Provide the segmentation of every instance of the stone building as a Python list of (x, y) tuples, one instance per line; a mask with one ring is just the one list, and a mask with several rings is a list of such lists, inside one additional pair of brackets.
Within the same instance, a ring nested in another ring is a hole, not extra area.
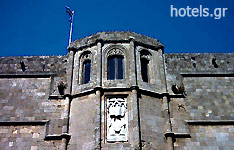
[(95, 149), (112, 150), (116, 149), (133, 150), (137, 149), (150, 150), (196, 150), (200, 149), (213, 150), (231, 150), (234, 146), (234, 77), (233, 53), (217, 54), (198, 53), (176, 54), (164, 54), (164, 46), (158, 40), (131, 32), (101, 32), (91, 36), (72, 42), (66, 56), (38, 56), (16, 57), (0, 57), (0, 150), (49, 150), (91, 150)]

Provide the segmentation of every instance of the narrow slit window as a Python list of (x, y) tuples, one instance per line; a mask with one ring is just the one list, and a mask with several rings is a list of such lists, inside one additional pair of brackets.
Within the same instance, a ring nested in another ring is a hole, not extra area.
[(141, 73), (143, 82), (147, 82), (148, 84), (149, 81), (148, 72), (149, 60), (148, 60), (144, 58), (142, 58), (141, 61)]
[(108, 59), (108, 80), (123, 79), (123, 57), (121, 56), (110, 56)]
[(86, 60), (83, 64), (83, 71), (82, 76), (83, 82), (82, 83), (84, 84), (89, 83), (90, 79), (90, 75), (91, 61), (90, 60)]

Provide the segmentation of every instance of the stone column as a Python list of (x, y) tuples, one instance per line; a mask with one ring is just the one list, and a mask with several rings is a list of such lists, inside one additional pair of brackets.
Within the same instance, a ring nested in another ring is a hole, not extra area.
[(159, 72), (161, 72), (161, 76), (164, 77), (164, 80), (161, 80), (162, 88), (162, 92), (165, 93), (163, 92), (167, 93), (168, 92), (167, 85), (167, 81), (166, 77), (167, 77), (166, 73), (166, 69), (165, 60), (163, 49), (159, 49), (158, 52), (159, 54), (160, 52), (160, 57), (159, 58), (161, 63), (162, 61), (162, 65), (159, 66), (163, 66), (158, 69), (162, 70)]
[(74, 58), (75, 52), (72, 50), (71, 49), (68, 55), (68, 64), (66, 69), (67, 75), (67, 83), (68, 85), (66, 89), (65, 94), (72, 94), (72, 88), (73, 76), (74, 62)]
[(131, 107), (130, 112), (131, 110), (130, 115), (130, 119), (129, 121), (131, 130), (130, 128), (129, 130), (130, 142), (134, 147), (136, 149), (141, 149), (142, 145), (141, 147), (141, 136), (140, 125), (139, 108), (139, 104), (137, 92), (138, 92), (137, 89), (139, 88), (135, 87), (132, 87), (131, 101), (130, 102)]
[(172, 136), (168, 136), (167, 139), (167, 150), (174, 150), (174, 146), (172, 145), (174, 145), (173, 138)]
[(74, 59), (74, 54), (75, 54), (73, 50), (70, 50), (68, 56), (69, 57), (68, 60), (69, 62), (67, 68), (67, 81), (68, 87), (66, 88), (65, 95), (65, 101), (64, 112), (63, 122), (62, 135), (62, 143), (60, 149), (62, 150), (66, 150), (67, 148), (67, 144), (70, 137), (68, 134), (69, 125), (69, 121), (70, 105), (70, 99), (72, 92), (73, 73)]
[(131, 53), (130, 58), (132, 60), (128, 60), (130, 61), (130, 74), (129, 78), (130, 76), (130, 80), (132, 84), (132, 85), (136, 86), (137, 84), (137, 74), (136, 69), (137, 71), (136, 57), (135, 42), (134, 38), (130, 38), (130, 49), (129, 47), (130, 51), (130, 55)]
[(62, 138), (62, 143), (60, 147), (61, 150), (66, 150), (67, 148), (67, 139), (66, 138)]
[(95, 129), (95, 149), (101, 149), (101, 104), (102, 88), (102, 42), (103, 41), (99, 40), (97, 42), (98, 51), (97, 49), (97, 69), (96, 67), (97, 75), (97, 84), (95, 89), (96, 93), (96, 112)]
[(96, 150), (101, 149), (101, 95), (102, 97), (101, 92), (101, 88), (96, 88), (96, 113), (95, 128), (95, 148)]
[(65, 103), (64, 110), (63, 114), (64, 112), (63, 122), (62, 133), (61, 137), (62, 135), (62, 143), (60, 148), (61, 150), (65, 150), (67, 149), (67, 145), (69, 137), (68, 132), (69, 125), (69, 121), (70, 105), (70, 99), (67, 95), (65, 98)]
[(130, 40), (130, 52), (132, 56), (133, 56), (130, 64), (134, 64), (131, 66), (130, 65), (131, 70), (131, 72), (130, 70), (131, 75), (130, 79), (132, 84), (132, 91), (130, 99), (131, 99), (130, 102), (131, 107), (130, 111), (131, 111), (129, 115), (130, 115), (130, 119), (129, 121), (130, 127), (129, 132), (130, 142), (134, 147), (134, 149), (142, 149), (141, 139), (140, 122), (139, 106), (138, 91), (137, 72), (136, 53), (135, 45), (135, 41), (133, 37), (132, 37), (128, 40)]
[(97, 75), (97, 86), (100, 87), (102, 86), (102, 41), (98, 41), (97, 44), (98, 49), (97, 52), (97, 69), (96, 67)]
[(172, 129), (171, 124), (169, 112), (169, 102), (167, 97), (165, 95), (163, 98), (163, 106), (162, 104), (163, 109), (163, 113), (165, 120), (165, 124), (164, 133), (167, 139), (167, 150), (172, 150), (174, 149), (173, 142), (174, 138), (174, 134), (172, 133)]
[(65, 98), (65, 102), (64, 106), (65, 104), (64, 109), (64, 113), (63, 111), (64, 115), (64, 119), (63, 117), (64, 121), (63, 128), (62, 129), (62, 133), (68, 133), (68, 122), (69, 114), (70, 104), (70, 100), (68, 96)]

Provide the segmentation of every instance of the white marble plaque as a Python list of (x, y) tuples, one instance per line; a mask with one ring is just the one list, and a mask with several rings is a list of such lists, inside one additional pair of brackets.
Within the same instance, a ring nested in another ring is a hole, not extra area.
[(107, 101), (107, 141), (110, 142), (114, 142), (127, 141), (128, 129), (128, 115), (126, 98), (108, 98)]

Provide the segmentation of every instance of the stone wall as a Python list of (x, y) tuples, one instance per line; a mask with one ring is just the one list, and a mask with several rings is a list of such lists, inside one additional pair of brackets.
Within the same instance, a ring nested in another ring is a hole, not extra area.
[(219, 126), (190, 126), (191, 139), (177, 139), (176, 143), (174, 144), (175, 146), (175, 150), (232, 150), (234, 146), (233, 139), (234, 141), (234, 129), (233, 125), (228, 125), (224, 126), (223, 125)]
[(215, 75), (219, 75), (225, 77), (233, 76), (234, 71), (233, 62), (234, 64), (233, 56), (234, 58), (234, 53), (184, 53), (186, 54), (180, 53), (182, 54), (165, 54), (165, 58), (167, 77), (167, 81), (168, 93), (173, 94), (171, 87), (174, 84), (181, 85), (183, 78), (183, 77), (200, 76), (212, 77)]
[[(18, 57), (0, 57), (0, 73), (3, 74), (9, 74), (13, 73), (14, 74), (18, 74), (23, 73), (23, 74), (32, 73), (36, 74), (43, 73), (63, 73), (66, 71), (67, 57), (68, 56), (20, 56)], [(19, 62), (24, 62), (26, 70), (23, 72), (21, 68), (21, 63)]]
[[(67, 60), (66, 56), (27, 56), (25, 57), (5, 57), (0, 59), (0, 105), (1, 109), (0, 116), (0, 131), (1, 133), (0, 138), (1, 140), (0, 149), (29, 149), (33, 150), (40, 149), (59, 149), (60, 141), (45, 141), (44, 139), (51, 135), (58, 135), (62, 134), (63, 120), (64, 100), (62, 98), (52, 99), (48, 97), (53, 94), (59, 95), (57, 88), (58, 81), (62, 79), (66, 83), (66, 66)], [(22, 69), (22, 61), (25, 66), (25, 70)]]
[(95, 94), (91, 94), (89, 95), (73, 99), (71, 105), (70, 125), (70, 133), (72, 134), (70, 142), (69, 147), (70, 150), (84, 149), (95, 149), (95, 120), (96, 116), (97, 116), (95, 107), (96, 105), (96, 98)]
[(0, 149), (3, 150), (40, 150), (49, 150), (47, 149), (54, 150), (59, 150), (59, 146), (61, 145), (61, 141), (55, 140), (57, 141), (45, 141), (44, 139), (45, 135), (44, 126), (36, 125), (25, 126), (19, 125), (21, 126), (0, 126)]
[(160, 136), (164, 134), (164, 118), (162, 112), (162, 99), (144, 95), (142, 94), (139, 100), (140, 109), (141, 133), (142, 139), (141, 137), (142, 143), (142, 149), (146, 150), (151, 149), (151, 150), (162, 149), (160, 150), (166, 149), (166, 140), (164, 136)]
[[(233, 104), (234, 95), (233, 84), (234, 78), (233, 53), (219, 54), (201, 54), (165, 54), (166, 60), (167, 82), (168, 91), (171, 95), (170, 102), (170, 114), (172, 126), (172, 131), (177, 134), (176, 142), (174, 145), (176, 149), (231, 149), (233, 146), (232, 142), (233, 138), (234, 120)], [(183, 94), (175, 94), (172, 89), (172, 85), (183, 86), (186, 92)]]

